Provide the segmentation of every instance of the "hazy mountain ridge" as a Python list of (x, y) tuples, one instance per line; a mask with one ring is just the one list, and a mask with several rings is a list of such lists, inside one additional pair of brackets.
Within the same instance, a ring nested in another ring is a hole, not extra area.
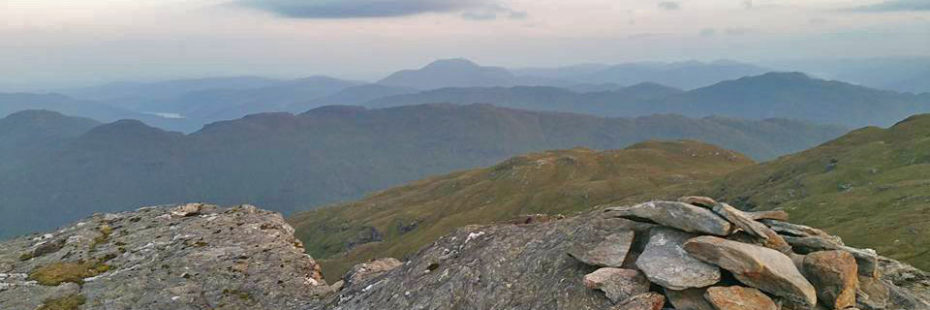
[[(812, 78), (802, 73), (787, 72), (783, 73), (769, 73), (722, 82), (709, 86), (685, 92), (648, 83), (606, 92), (578, 93), (559, 88), (545, 87), (479, 88), (448, 88), (418, 93), (387, 97), (367, 102), (366, 106), (393, 106), (439, 102), (463, 104), (476, 103), (491, 103), (511, 107), (540, 110), (571, 112), (620, 117), (627, 117), (671, 113), (695, 117), (715, 115), (751, 119), (785, 118), (856, 127), (871, 125), (891, 125), (896, 121), (913, 114), (930, 112), (930, 93), (920, 95), (873, 89), (837, 81), (830, 81)], [(653, 92), (642, 92), (641, 88), (653, 88)]]
[[(258, 114), (232, 121), (217, 122), (189, 135), (161, 130), (136, 121), (123, 121), (99, 126), (11, 169), (0, 177), (0, 202), (5, 211), (3, 236), (53, 226), (93, 212), (118, 210), (126, 205), (153, 205), (185, 201), (214, 201), (225, 204), (260, 203), (276, 211), (289, 212), (321, 204), (357, 198), (366, 193), (436, 174), (488, 165), (514, 155), (537, 151), (584, 146), (599, 149), (613, 149), (650, 139), (700, 139), (742, 151), (760, 158), (769, 158), (803, 149), (842, 134), (844, 129), (790, 121), (742, 121), (713, 118), (697, 119), (668, 115), (627, 119), (615, 119), (563, 113), (546, 113), (500, 108), (489, 105), (424, 105), (372, 110), (356, 107), (326, 107), (296, 115), (285, 113)], [(740, 128), (755, 127), (752, 132)]]
[(628, 63), (615, 65), (593, 64), (551, 68), (538, 68), (514, 69), (516, 73), (531, 76), (540, 76), (553, 79), (583, 83), (593, 83), (597, 84), (610, 83), (621, 85), (632, 85), (647, 82), (660, 84), (682, 89), (692, 89), (711, 85), (721, 81), (734, 79), (747, 76), (758, 75), (773, 70), (749, 64), (725, 60), (720, 60), (712, 62), (688, 61), (667, 63), (655, 62)]
[[(732, 117), (761, 119), (771, 117), (794, 118), (849, 126), (884, 125), (914, 113), (929, 112), (922, 108), (906, 107), (916, 102), (930, 102), (930, 93), (921, 96), (867, 91), (831, 85), (836, 94), (810, 93), (803, 84), (817, 84), (820, 80), (798, 81), (793, 85), (772, 81), (738, 97), (711, 93), (724, 91), (721, 87), (753, 76), (757, 82), (767, 76), (769, 69), (733, 61), (661, 63), (633, 63), (614, 65), (582, 65), (559, 68), (517, 69), (483, 66), (465, 59), (447, 59), (433, 62), (420, 69), (399, 71), (373, 84), (320, 76), (291, 80), (271, 79), (256, 77), (227, 77), (178, 80), (148, 83), (117, 83), (91, 88), (63, 91), (70, 96), (23, 94), (0, 99), (0, 115), (27, 109), (45, 109), (108, 121), (131, 118), (165, 129), (192, 132), (211, 122), (236, 119), (249, 114), (282, 111), (297, 113), (327, 105), (359, 105), (378, 107), (432, 103), (485, 103), (520, 108), (626, 117), (665, 113), (685, 114), (691, 116), (723, 115)], [(920, 67), (908, 70), (892, 66), (883, 81), (905, 74), (896, 72), (913, 72), (914, 77), (889, 82), (901, 87), (911, 84), (918, 89), (921, 82)], [(815, 114), (832, 113), (840, 101), (849, 101), (851, 106), (835, 113), (853, 113), (836, 117)], [(702, 86), (691, 92), (677, 94), (675, 88), (693, 89)], [(867, 109), (881, 110), (884, 114), (873, 114)], [(826, 101), (829, 108), (822, 108), (821, 101)], [(889, 105), (878, 109), (874, 107), (881, 104)], [(800, 107), (805, 113), (795, 112)]]

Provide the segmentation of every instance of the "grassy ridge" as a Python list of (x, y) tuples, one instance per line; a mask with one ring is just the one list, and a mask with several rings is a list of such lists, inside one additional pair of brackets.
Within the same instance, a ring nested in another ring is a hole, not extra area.
[(456, 228), (470, 224), (505, 221), (524, 214), (569, 214), (589, 209), (597, 205), (610, 202), (673, 196), (737, 169), (751, 165), (752, 161), (741, 154), (693, 141), (645, 142), (620, 150), (602, 152), (580, 148), (531, 154), (512, 158), (489, 168), (471, 170), (430, 178), (371, 195), (359, 201), (294, 215), (289, 220), (314, 257), (321, 258), (327, 277), (337, 277), (352, 264), (383, 256), (403, 257)]
[(918, 115), (901, 122), (888, 129), (869, 127), (854, 131), (845, 136), (815, 148), (769, 162), (739, 170), (713, 183), (705, 194), (732, 201), (747, 209), (766, 209), (781, 208), (791, 213), (792, 221), (824, 228), (843, 237), (847, 243), (855, 246), (873, 248), (885, 255), (905, 261), (924, 269), (930, 269), (930, 115)]

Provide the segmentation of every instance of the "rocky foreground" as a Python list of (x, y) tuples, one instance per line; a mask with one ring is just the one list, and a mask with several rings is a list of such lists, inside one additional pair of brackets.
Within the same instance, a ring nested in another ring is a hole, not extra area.
[(383, 259), (359, 265), (331, 286), (322, 279), (318, 265), (305, 252), (280, 215), (246, 206), (225, 209), (201, 204), (147, 208), (134, 212), (100, 215), (59, 231), (0, 243), (0, 309), (528, 309), (717, 309), (930, 309), (930, 274), (870, 252), (845, 246), (840, 239), (814, 228), (787, 223), (787, 215), (781, 212), (747, 213), (703, 197), (689, 197), (676, 202), (656, 201), (633, 206), (615, 207), (571, 218), (529, 217), (506, 224), (465, 227), (435, 242), (404, 261)]

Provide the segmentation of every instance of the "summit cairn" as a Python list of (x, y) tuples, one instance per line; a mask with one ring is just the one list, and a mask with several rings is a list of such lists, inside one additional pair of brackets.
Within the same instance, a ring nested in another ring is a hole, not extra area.
[[(658, 224), (650, 230), (642, 252), (635, 260), (635, 269), (643, 273), (655, 285), (662, 287), (671, 305), (680, 309), (775, 309), (776, 305), (786, 309), (929, 309), (927, 303), (898, 289), (902, 296), (892, 297), (887, 294), (863, 292), (859, 281), (880, 286), (889, 286), (881, 278), (878, 257), (872, 250), (855, 249), (844, 245), (840, 238), (811, 227), (787, 223), (787, 214), (783, 212), (745, 212), (707, 197), (682, 197), (677, 201), (652, 201), (632, 206), (606, 208), (602, 215), (607, 218), (622, 218), (638, 222)], [(881, 293), (882, 288), (867, 288)], [(601, 287), (611, 287), (608, 282)]]

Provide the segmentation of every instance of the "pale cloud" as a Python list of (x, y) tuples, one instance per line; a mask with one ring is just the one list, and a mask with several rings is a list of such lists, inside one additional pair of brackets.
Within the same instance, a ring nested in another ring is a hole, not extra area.
[(930, 11), (930, 1), (926, 0), (888, 0), (880, 3), (860, 6), (851, 9), (852, 11), (865, 12), (885, 12), (908, 11)]
[[(239, 5), (228, 5), (232, 0), (0, 0), (0, 72), (0, 91), (39, 85), (89, 84), (124, 79), (148, 79), (216, 75), (264, 75), (288, 77), (317, 74), (328, 74), (357, 79), (374, 79), (397, 69), (417, 67), (437, 58), (466, 57), (485, 64), (505, 66), (540, 66), (572, 63), (731, 58), (748, 60), (778, 57), (800, 57), (854, 53), (866, 57), (930, 54), (927, 21), (918, 22), (913, 11), (892, 11), (876, 14), (842, 11), (849, 8), (875, 5), (882, 0), (740, 0), (674, 1), (682, 6), (672, 14), (656, 6), (659, 1), (623, 0), (465, 0), (459, 4), (387, 14), (401, 16), (358, 18), (363, 13), (339, 13), (347, 18), (295, 18)], [(844, 32), (867, 33), (876, 27), (884, 28), (883, 35), (847, 36), (831, 35)]]
[(658, 7), (661, 9), (671, 11), (679, 10), (681, 7), (679, 3), (671, 1), (663, 1), (658, 3)]
[(293, 18), (327, 19), (370, 18), (397, 17), (408, 16), (429, 13), (444, 13), (465, 11), (466, 18), (475, 19), (496, 19), (497, 10), (507, 10), (499, 4), (491, 0), (318, 0), (314, 1), (298, 0), (238, 0), (233, 3), (247, 7), (268, 11), (278, 15)]

